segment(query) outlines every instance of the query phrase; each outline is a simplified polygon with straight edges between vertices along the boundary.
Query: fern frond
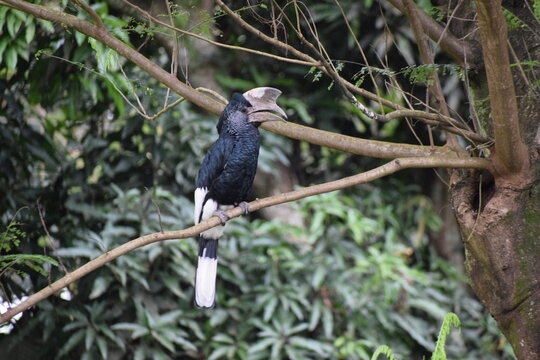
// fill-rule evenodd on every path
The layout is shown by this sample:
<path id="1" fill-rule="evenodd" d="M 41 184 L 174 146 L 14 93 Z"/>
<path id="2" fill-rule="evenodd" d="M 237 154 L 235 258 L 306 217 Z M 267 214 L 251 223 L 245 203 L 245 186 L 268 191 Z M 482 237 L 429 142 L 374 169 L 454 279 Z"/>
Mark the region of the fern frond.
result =
<path id="1" fill-rule="evenodd" d="M 439 333 L 437 341 L 435 350 L 432 356 L 431 360 L 447 360 L 446 354 L 444 349 L 447 337 L 450 331 L 450 327 L 453 326 L 459 330 L 460 326 L 460 321 L 456 314 L 449 312 L 445 317 Z"/>
<path id="2" fill-rule="evenodd" d="M 386 356 L 388 360 L 398 360 L 393 353 L 392 349 L 386 345 L 380 345 L 375 351 L 371 359 L 372 360 L 377 360 L 379 356 L 381 354 Z"/>

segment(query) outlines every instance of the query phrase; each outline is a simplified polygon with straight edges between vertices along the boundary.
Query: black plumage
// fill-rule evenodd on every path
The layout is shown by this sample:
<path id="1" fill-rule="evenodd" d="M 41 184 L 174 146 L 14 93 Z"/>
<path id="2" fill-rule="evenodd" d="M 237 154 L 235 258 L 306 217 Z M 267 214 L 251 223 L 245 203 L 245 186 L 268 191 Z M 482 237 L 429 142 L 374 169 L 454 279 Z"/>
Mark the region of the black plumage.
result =
<path id="1" fill-rule="evenodd" d="M 257 166 L 260 144 L 258 127 L 261 122 L 271 120 L 283 120 L 286 116 L 283 110 L 277 106 L 275 102 L 281 91 L 271 88 L 255 88 L 243 94 L 234 93 L 229 103 L 220 116 L 217 126 L 219 136 L 203 160 L 196 183 L 194 220 L 195 224 L 217 214 L 223 222 L 227 221 L 223 211 L 234 206 L 242 205 L 247 212 L 246 201 L 250 193 Z M 195 282 L 195 302 L 197 306 L 206 308 L 213 307 L 215 303 L 215 285 L 217 270 L 217 252 L 218 240 L 223 232 L 223 226 L 218 226 L 199 234 L 199 253 L 197 270 Z M 268 112 L 280 114 L 272 118 Z"/>
<path id="2" fill-rule="evenodd" d="M 197 183 L 197 188 L 208 188 L 207 197 L 215 200 L 222 205 L 238 205 L 241 201 L 245 201 L 251 189 L 256 170 L 260 145 L 259 138 L 258 123 L 249 123 L 247 111 L 251 104 L 240 94 L 234 94 L 230 102 L 221 115 L 218 126 L 219 138 L 212 146 L 205 158 L 199 172 Z"/>

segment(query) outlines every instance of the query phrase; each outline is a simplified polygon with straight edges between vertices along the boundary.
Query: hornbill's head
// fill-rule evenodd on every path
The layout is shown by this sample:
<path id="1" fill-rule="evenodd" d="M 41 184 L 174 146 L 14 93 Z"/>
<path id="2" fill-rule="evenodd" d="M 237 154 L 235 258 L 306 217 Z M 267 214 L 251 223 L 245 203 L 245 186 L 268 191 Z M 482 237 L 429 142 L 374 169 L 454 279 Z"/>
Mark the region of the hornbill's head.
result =
<path id="1" fill-rule="evenodd" d="M 277 89 L 269 87 L 258 87 L 260 88 L 255 88 L 248 91 L 243 94 L 244 98 L 248 100 L 252 105 L 248 110 L 248 114 L 249 122 L 258 123 L 277 120 L 286 121 L 287 116 L 284 110 L 277 105 L 276 100 L 282 92 Z"/>

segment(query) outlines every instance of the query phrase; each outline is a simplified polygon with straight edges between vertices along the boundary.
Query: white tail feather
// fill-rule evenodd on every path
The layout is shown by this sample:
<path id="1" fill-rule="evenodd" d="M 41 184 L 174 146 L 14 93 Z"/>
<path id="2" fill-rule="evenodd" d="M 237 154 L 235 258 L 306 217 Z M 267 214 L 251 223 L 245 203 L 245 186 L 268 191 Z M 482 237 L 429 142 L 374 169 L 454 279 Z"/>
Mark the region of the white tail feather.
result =
<path id="1" fill-rule="evenodd" d="M 197 306 L 206 308 L 210 308 L 214 306 L 216 289 L 217 259 L 205 257 L 198 257 L 198 263 L 196 272 L 195 287 L 195 301 Z"/>

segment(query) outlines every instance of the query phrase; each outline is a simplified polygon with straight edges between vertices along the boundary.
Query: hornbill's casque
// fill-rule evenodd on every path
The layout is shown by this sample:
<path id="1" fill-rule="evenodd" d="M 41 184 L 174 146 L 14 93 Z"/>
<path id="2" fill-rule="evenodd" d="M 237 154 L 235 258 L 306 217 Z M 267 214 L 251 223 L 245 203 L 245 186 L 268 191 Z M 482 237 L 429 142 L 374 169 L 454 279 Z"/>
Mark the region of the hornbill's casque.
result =
<path id="1" fill-rule="evenodd" d="M 194 197 L 195 201 L 194 220 L 196 224 L 215 215 L 220 218 L 222 225 L 213 228 L 203 232 L 199 236 L 199 246 L 198 261 L 195 280 L 195 304 L 202 308 L 212 308 L 215 303 L 217 264 L 217 252 L 218 240 L 222 235 L 225 223 L 228 219 L 224 211 L 235 206 L 241 206 L 246 214 L 249 210 L 246 201 L 251 189 L 257 166 L 260 143 L 258 127 L 262 122 L 270 120 L 283 120 L 287 118 L 286 113 L 277 105 L 276 100 L 281 93 L 278 89 L 267 87 L 251 89 L 243 94 L 235 93 L 230 101 L 220 116 L 217 126 L 219 137 L 205 157 L 199 170 Z"/>

